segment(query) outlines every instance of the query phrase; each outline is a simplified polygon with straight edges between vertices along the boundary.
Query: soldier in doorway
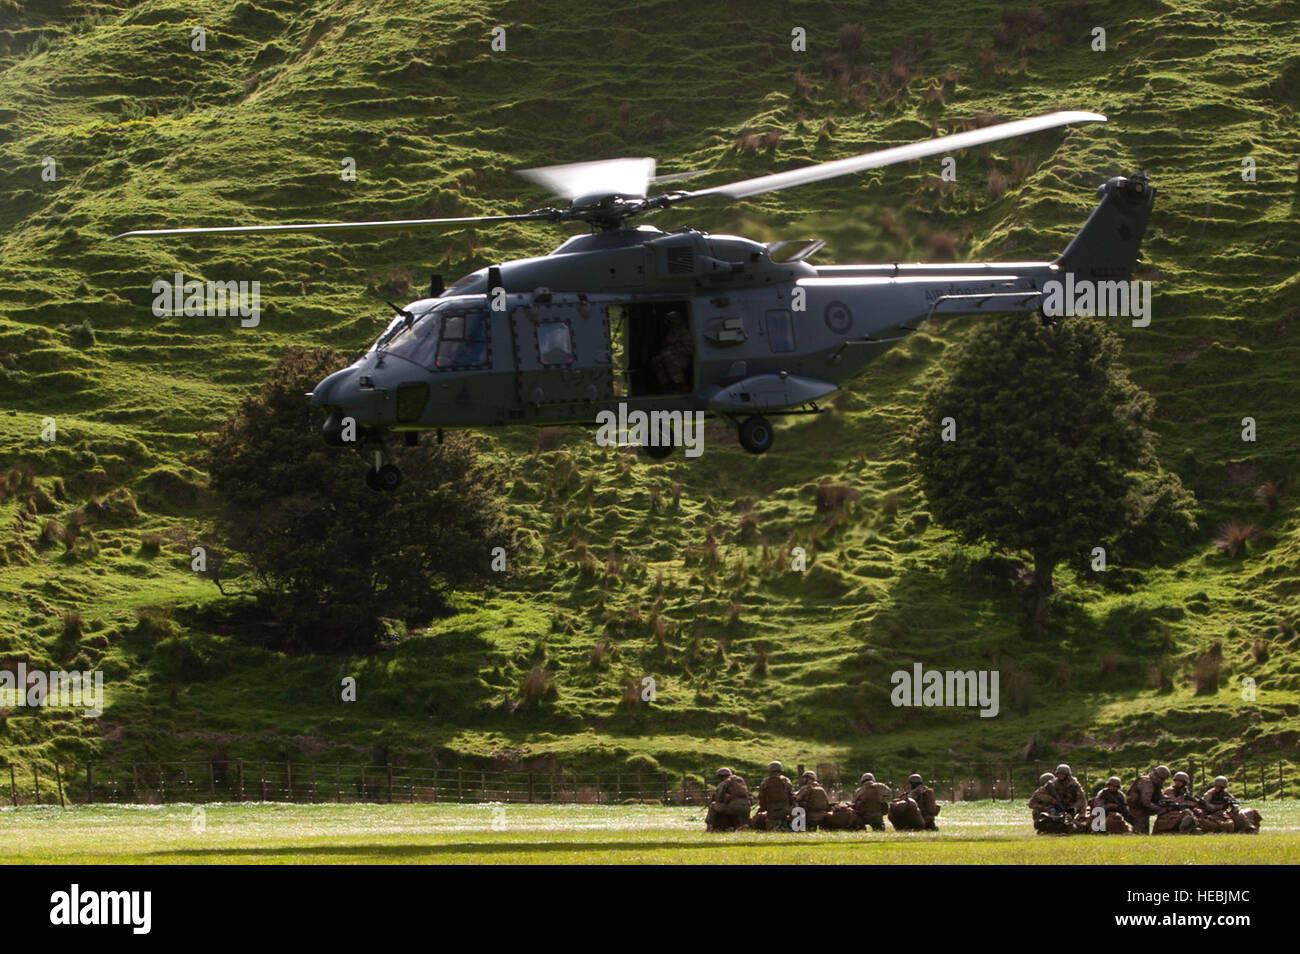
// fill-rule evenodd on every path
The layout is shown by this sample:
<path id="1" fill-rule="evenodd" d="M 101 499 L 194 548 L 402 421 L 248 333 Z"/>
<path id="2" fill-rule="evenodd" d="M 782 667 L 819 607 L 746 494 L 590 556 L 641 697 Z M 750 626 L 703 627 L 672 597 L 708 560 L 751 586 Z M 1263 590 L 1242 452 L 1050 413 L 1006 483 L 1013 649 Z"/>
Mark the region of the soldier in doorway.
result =
<path id="1" fill-rule="evenodd" d="M 660 349 L 651 362 L 657 380 L 660 393 L 688 393 L 691 388 L 691 368 L 694 349 L 689 324 L 681 312 L 674 309 L 664 314 Z"/>

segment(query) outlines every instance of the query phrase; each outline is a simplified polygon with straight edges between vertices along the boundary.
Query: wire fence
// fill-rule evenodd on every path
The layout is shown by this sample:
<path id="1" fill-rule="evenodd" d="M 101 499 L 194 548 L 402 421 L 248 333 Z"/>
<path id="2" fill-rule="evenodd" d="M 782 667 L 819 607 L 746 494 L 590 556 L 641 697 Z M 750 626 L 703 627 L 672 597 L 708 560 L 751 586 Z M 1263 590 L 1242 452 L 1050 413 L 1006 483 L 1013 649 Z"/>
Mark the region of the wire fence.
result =
<path id="1" fill-rule="evenodd" d="M 0 805 L 65 805 L 104 803 L 149 804 L 219 802 L 380 803 L 707 804 L 716 783 L 715 769 L 683 773 L 658 771 L 569 772 L 565 771 L 511 771 L 383 765 L 302 763 L 237 759 L 187 762 L 97 762 L 62 765 L 0 765 Z M 873 770 L 877 780 L 899 790 L 913 771 L 921 775 L 942 801 L 1027 800 L 1042 773 L 1054 770 L 1055 763 L 1029 762 L 866 766 L 850 770 L 832 762 L 811 766 L 833 800 L 849 799 L 862 771 Z M 1275 799 L 1293 797 L 1300 789 L 1300 776 L 1291 762 L 1243 761 L 1217 766 L 1195 761 L 1169 768 L 1188 772 L 1197 791 L 1210 787 L 1215 774 L 1227 775 L 1231 791 L 1239 798 Z M 1072 769 L 1089 795 L 1112 775 L 1120 775 L 1125 789 L 1145 766 L 1075 764 Z M 755 789 L 768 767 L 732 765 Z M 785 770 L 796 781 L 806 767 L 797 764 Z"/>

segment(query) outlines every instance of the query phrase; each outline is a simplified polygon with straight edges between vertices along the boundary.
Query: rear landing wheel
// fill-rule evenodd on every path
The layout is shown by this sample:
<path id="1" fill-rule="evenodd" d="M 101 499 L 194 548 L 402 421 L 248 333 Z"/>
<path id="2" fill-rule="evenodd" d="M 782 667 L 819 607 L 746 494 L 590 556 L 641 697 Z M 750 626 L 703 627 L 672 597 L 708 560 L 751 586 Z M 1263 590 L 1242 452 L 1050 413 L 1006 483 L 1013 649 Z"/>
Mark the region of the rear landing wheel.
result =
<path id="1" fill-rule="evenodd" d="M 744 420 L 739 427 L 739 440 L 744 449 L 751 453 L 758 454 L 764 453 L 771 447 L 774 440 L 774 431 L 769 421 L 763 417 L 755 415 Z"/>
<path id="2" fill-rule="evenodd" d="M 640 449 L 644 454 L 652 459 L 658 460 L 667 458 L 673 453 L 674 449 L 673 445 L 669 444 L 643 444 Z"/>

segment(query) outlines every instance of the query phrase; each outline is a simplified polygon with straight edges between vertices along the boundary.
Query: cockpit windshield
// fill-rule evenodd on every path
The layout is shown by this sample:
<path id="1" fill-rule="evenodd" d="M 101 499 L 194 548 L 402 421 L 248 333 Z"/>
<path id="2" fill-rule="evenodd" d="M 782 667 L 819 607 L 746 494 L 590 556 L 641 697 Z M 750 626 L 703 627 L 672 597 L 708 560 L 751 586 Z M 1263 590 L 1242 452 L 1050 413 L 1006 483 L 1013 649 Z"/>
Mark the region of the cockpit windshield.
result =
<path id="1" fill-rule="evenodd" d="M 443 302 L 409 320 L 404 316 L 397 316 L 371 349 L 403 357 L 431 370 L 483 367 L 490 363 L 488 325 L 486 309 L 467 308 L 462 304 Z"/>
<path id="2" fill-rule="evenodd" d="M 416 333 L 416 327 L 429 312 L 427 311 L 409 318 L 404 314 L 399 314 L 392 319 L 383 333 L 378 337 L 369 350 L 392 350 L 393 346 L 400 340 L 411 336 Z"/>

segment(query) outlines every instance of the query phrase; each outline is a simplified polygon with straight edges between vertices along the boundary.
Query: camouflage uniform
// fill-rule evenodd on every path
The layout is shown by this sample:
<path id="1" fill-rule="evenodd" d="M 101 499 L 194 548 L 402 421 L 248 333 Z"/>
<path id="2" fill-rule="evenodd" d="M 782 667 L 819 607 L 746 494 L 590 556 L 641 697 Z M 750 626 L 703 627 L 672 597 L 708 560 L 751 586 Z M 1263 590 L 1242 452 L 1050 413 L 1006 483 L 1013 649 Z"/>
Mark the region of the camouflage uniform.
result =
<path id="1" fill-rule="evenodd" d="M 779 772 L 769 774 L 758 787 L 758 808 L 763 817 L 763 825 L 768 830 L 775 830 L 788 827 L 792 808 L 794 804 L 794 789 L 790 780 Z"/>
<path id="2" fill-rule="evenodd" d="M 888 808 L 892 793 L 888 785 L 874 781 L 868 781 L 860 785 L 853 795 L 852 808 L 864 825 L 869 825 L 875 830 L 880 831 L 885 829 L 884 818 Z"/>
<path id="3" fill-rule="evenodd" d="M 1028 803 L 1035 831 L 1039 833 L 1050 832 L 1054 826 L 1048 821 L 1049 815 L 1058 809 L 1058 804 L 1051 781 L 1040 784 L 1033 793 Z"/>
<path id="4" fill-rule="evenodd" d="M 1258 833 L 1260 823 L 1263 819 L 1256 810 L 1241 810 L 1227 790 L 1226 783 L 1222 786 L 1215 785 L 1202 796 L 1202 802 L 1206 808 L 1207 816 L 1220 825 L 1219 830 L 1240 833 Z"/>
<path id="5" fill-rule="evenodd" d="M 1101 807 L 1104 811 L 1104 833 L 1109 834 L 1128 833 L 1129 829 L 1125 822 L 1125 815 L 1132 817 L 1129 811 L 1124 794 L 1120 791 L 1118 785 L 1112 788 L 1109 784 L 1099 789 L 1094 798 L 1092 804 L 1094 808 Z"/>
<path id="6" fill-rule="evenodd" d="M 922 782 L 909 780 L 911 786 L 889 805 L 889 818 L 896 830 L 938 830 L 935 821 L 940 809 L 933 791 Z"/>
<path id="7" fill-rule="evenodd" d="M 1161 793 L 1161 781 L 1153 771 L 1139 775 L 1127 794 L 1126 800 L 1135 819 L 1134 830 L 1141 834 L 1150 834 L 1150 817 L 1159 815 L 1162 810 L 1158 803 Z"/>
<path id="8" fill-rule="evenodd" d="M 1071 775 L 1064 778 L 1057 777 L 1052 784 L 1059 803 L 1064 810 L 1075 815 L 1086 814 L 1088 806 L 1088 799 L 1081 785 L 1077 779 Z"/>
<path id="9" fill-rule="evenodd" d="M 828 815 L 832 808 L 829 797 L 823 787 L 817 781 L 813 775 L 809 780 L 804 783 L 794 795 L 794 801 L 796 806 L 803 808 L 805 814 L 806 830 L 815 831 Z"/>
<path id="10" fill-rule="evenodd" d="M 1154 833 L 1176 832 L 1181 833 L 1199 833 L 1208 829 L 1200 822 L 1205 813 L 1184 782 L 1176 779 L 1173 784 L 1162 793 L 1162 801 L 1165 812 L 1157 818 L 1153 829 Z"/>
<path id="11" fill-rule="evenodd" d="M 747 785 L 742 777 L 733 773 L 722 779 L 715 790 L 706 819 L 706 831 L 726 831 L 735 830 L 748 824 L 750 812 L 750 795 Z"/>

